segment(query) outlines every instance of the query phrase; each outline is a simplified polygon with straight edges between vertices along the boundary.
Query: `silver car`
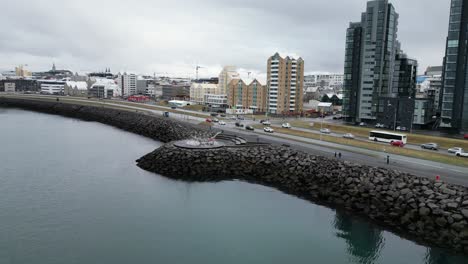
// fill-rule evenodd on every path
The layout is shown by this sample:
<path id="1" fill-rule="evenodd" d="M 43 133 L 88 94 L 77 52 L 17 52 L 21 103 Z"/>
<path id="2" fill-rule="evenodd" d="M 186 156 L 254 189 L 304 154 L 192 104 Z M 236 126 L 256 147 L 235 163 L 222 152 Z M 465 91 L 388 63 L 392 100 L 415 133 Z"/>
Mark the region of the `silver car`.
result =
<path id="1" fill-rule="evenodd" d="M 350 139 L 354 139 L 355 137 L 353 134 L 349 133 L 346 134 L 345 135 L 344 133 L 343 138 Z"/>
<path id="2" fill-rule="evenodd" d="M 324 128 L 319 130 L 321 131 L 320 132 L 324 134 L 330 134 L 331 133 L 330 129 Z"/>
<path id="3" fill-rule="evenodd" d="M 427 144 L 422 144 L 421 147 L 422 149 L 426 149 L 433 150 L 437 151 L 439 147 L 437 143 L 425 143 Z"/>

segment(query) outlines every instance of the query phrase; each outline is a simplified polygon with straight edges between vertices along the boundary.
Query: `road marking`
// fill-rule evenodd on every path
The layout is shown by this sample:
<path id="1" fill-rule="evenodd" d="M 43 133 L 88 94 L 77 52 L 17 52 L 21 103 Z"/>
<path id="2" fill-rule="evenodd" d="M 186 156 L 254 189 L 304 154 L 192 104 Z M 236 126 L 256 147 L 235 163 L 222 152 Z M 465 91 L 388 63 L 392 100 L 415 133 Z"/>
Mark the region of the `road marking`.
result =
<path id="1" fill-rule="evenodd" d="M 461 173 L 465 173 L 465 172 L 453 169 L 449 169 L 449 170 Z"/>
<path id="2" fill-rule="evenodd" d="M 407 160 L 397 159 L 398 158 L 393 158 L 393 160 L 397 160 L 410 163 L 421 165 L 432 167 L 440 169 L 444 169 L 444 167 L 431 165 L 429 164 L 417 162 Z"/>

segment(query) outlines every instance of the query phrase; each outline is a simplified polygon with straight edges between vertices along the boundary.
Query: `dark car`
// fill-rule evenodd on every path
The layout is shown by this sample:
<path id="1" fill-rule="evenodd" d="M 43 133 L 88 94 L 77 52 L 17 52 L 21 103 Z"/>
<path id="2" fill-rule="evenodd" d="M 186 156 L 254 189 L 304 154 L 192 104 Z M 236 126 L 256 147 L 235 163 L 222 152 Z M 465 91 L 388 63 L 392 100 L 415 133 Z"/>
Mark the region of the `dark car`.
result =
<path id="1" fill-rule="evenodd" d="M 226 114 L 221 114 L 221 117 L 224 117 L 222 118 L 226 117 Z"/>
<path id="2" fill-rule="evenodd" d="M 464 139 L 468 139 L 468 134 L 465 134 L 464 137 Z"/>
<path id="3" fill-rule="evenodd" d="M 250 126 L 246 126 L 246 130 L 254 131 L 254 127 Z"/>
<path id="4" fill-rule="evenodd" d="M 171 109 L 176 109 L 177 107 L 176 106 L 172 106 Z"/>
<path id="5" fill-rule="evenodd" d="M 244 124 L 237 122 L 235 124 L 236 127 L 244 127 Z"/>
<path id="6" fill-rule="evenodd" d="M 211 113 L 212 118 L 213 117 L 217 117 L 218 115 L 218 113 Z"/>

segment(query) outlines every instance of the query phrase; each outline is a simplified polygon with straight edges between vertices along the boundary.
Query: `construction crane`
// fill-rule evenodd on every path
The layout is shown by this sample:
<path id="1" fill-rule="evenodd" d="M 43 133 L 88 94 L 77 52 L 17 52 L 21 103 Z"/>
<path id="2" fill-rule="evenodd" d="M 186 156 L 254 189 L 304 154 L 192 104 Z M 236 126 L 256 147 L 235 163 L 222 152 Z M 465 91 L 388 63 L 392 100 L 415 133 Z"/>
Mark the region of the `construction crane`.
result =
<path id="1" fill-rule="evenodd" d="M 204 68 L 204 67 L 197 65 L 196 68 L 196 80 L 200 79 L 198 78 L 199 76 L 199 69 Z"/>

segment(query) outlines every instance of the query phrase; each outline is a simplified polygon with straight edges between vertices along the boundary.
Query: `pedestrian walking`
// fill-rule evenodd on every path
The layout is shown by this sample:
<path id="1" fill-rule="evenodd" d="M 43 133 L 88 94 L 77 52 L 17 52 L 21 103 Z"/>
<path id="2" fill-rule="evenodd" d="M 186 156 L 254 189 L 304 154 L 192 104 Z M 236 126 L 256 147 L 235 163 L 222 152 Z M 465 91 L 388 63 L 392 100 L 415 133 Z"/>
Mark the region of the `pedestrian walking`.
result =
<path id="1" fill-rule="evenodd" d="M 338 156 L 340 160 L 342 156 L 341 151 L 338 155 Z"/>

